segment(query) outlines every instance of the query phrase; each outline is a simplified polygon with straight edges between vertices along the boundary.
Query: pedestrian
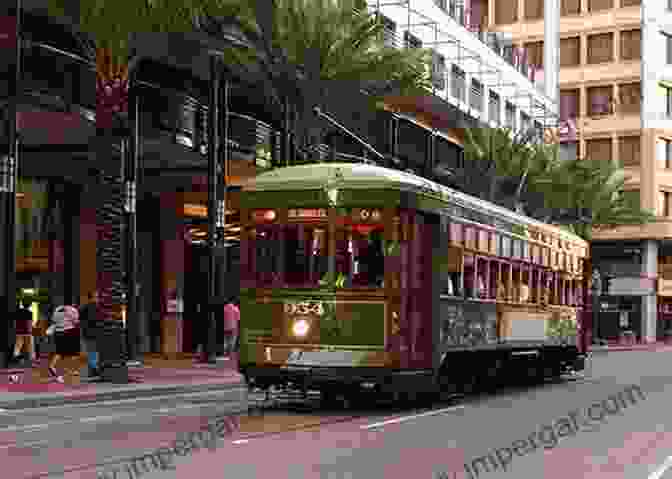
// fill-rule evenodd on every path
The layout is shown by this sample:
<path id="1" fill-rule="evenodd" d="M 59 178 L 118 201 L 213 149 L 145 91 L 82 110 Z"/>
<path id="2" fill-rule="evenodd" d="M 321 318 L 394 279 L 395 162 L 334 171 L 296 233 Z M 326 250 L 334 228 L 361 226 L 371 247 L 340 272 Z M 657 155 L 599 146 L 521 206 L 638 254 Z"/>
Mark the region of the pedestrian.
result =
<path id="1" fill-rule="evenodd" d="M 224 330 L 225 352 L 230 360 L 233 353 L 237 351 L 240 314 L 238 306 L 238 301 L 231 296 L 227 301 L 224 307 Z"/>
<path id="2" fill-rule="evenodd" d="M 53 335 L 55 339 L 56 349 L 55 353 L 52 353 L 48 364 L 48 373 L 60 383 L 64 383 L 64 377 L 57 374 L 56 366 L 61 359 L 67 359 L 71 361 L 73 357 L 78 357 L 80 353 L 80 341 L 79 314 L 76 307 L 69 305 L 64 305 L 56 308 L 51 319 L 52 324 L 47 331 L 47 335 Z M 73 368 L 64 368 L 64 373 L 73 378 L 79 375 L 79 364 L 77 360 L 77 367 Z"/>
<path id="3" fill-rule="evenodd" d="M 32 313 L 30 310 L 30 303 L 25 299 L 21 304 L 17 306 L 17 310 L 15 313 L 15 323 L 16 339 L 13 356 L 13 361 L 19 362 L 21 353 L 23 352 L 27 353 L 30 360 L 33 361 L 36 359 L 35 354 L 34 342 L 32 332 Z"/>
<path id="4" fill-rule="evenodd" d="M 99 299 L 98 290 L 87 294 L 87 302 L 80 310 L 80 324 L 81 328 L 83 350 L 86 354 L 89 374 L 90 378 L 99 376 L 97 357 L 97 336 L 100 329 L 98 319 L 97 307 Z"/>

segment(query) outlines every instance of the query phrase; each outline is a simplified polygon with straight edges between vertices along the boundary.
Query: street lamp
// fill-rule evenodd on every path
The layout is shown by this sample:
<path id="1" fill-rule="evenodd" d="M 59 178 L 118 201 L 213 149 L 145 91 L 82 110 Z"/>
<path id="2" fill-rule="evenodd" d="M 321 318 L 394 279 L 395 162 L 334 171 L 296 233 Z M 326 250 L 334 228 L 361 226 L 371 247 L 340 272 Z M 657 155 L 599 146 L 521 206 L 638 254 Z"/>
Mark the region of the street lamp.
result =
<path id="1" fill-rule="evenodd" d="M 600 295 L 602 292 L 602 278 L 600 272 L 597 268 L 594 268 L 592 272 L 592 282 L 591 286 L 592 296 L 592 311 L 593 333 L 593 343 L 598 342 L 600 300 Z"/>

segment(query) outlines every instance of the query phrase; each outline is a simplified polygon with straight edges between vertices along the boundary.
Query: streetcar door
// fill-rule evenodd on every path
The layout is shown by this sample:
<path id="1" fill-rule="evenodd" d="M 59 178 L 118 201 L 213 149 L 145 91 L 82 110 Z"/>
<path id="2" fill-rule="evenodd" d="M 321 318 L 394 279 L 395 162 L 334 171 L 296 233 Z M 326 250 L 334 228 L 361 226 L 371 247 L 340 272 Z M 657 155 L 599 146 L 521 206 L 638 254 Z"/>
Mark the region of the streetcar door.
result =
<path id="1" fill-rule="evenodd" d="M 402 341 L 401 354 L 402 366 L 414 369 L 432 369 L 438 366 L 439 354 L 434 344 L 439 335 L 439 301 L 440 287 L 438 262 L 434 260 L 440 256 L 440 216 L 436 214 L 414 211 L 402 211 L 401 216 L 402 237 L 400 245 L 401 263 L 401 279 Z"/>

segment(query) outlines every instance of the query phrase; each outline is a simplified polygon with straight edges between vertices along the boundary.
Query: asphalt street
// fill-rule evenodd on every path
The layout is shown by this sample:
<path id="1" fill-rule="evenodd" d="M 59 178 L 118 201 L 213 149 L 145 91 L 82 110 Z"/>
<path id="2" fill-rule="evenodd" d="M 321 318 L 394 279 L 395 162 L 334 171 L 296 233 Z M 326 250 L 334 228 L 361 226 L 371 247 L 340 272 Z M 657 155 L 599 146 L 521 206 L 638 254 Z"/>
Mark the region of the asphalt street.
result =
<path id="1" fill-rule="evenodd" d="M 135 474 L 127 466 L 135 457 L 172 445 L 177 437 L 203 429 L 208 422 L 227 413 L 215 395 L 170 398 L 0 413 L 0 454 L 3 478 L 60 477 L 73 478 L 115 477 L 119 479 L 190 478 L 318 478 L 322 479 L 391 478 L 517 478 L 672 479 L 672 423 L 669 412 L 672 389 L 672 373 L 668 367 L 672 352 L 608 352 L 595 356 L 591 376 L 584 380 L 505 389 L 497 392 L 434 405 L 431 409 L 392 409 L 388 406 L 327 410 L 323 408 L 301 411 L 283 405 L 269 412 L 240 418 L 240 432 L 220 436 L 214 447 L 204 447 L 181 456 L 172 457 L 166 471 L 157 466 Z M 641 395 L 617 408 L 597 410 L 595 404 L 623 396 L 633 384 L 641 389 Z M 576 429 L 570 433 L 551 430 L 564 419 L 574 418 Z M 528 440 L 527 450 L 514 449 L 514 441 Z"/>

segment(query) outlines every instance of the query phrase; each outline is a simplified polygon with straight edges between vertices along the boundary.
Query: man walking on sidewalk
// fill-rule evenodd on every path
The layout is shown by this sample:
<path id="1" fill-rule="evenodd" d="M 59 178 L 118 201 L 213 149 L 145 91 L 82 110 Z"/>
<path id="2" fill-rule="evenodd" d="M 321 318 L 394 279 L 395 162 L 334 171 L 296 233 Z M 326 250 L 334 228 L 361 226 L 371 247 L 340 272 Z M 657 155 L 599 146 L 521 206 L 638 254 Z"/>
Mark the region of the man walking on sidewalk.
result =
<path id="1" fill-rule="evenodd" d="M 98 291 L 88 293 L 87 302 L 81 309 L 80 314 L 80 320 L 82 336 L 82 341 L 87 358 L 89 372 L 89 376 L 94 377 L 99 376 L 97 360 L 97 334 L 99 330 L 99 325 L 97 315 Z"/>

